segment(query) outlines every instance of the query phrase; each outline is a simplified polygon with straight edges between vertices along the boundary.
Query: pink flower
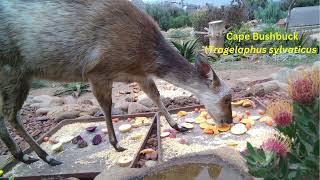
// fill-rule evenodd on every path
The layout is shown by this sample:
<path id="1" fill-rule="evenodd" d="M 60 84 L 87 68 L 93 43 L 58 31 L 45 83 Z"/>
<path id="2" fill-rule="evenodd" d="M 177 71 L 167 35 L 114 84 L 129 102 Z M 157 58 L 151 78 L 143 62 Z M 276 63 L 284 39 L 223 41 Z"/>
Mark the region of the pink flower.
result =
<path id="1" fill-rule="evenodd" d="M 291 144 L 290 140 L 286 137 L 282 135 L 282 136 L 270 138 L 265 141 L 262 146 L 262 148 L 266 151 L 272 152 L 281 156 L 286 156 L 287 152 L 290 150 Z"/>
<path id="2" fill-rule="evenodd" d="M 291 125 L 292 121 L 292 105 L 289 103 L 285 101 L 276 101 L 278 102 L 274 102 L 268 106 L 267 110 L 267 114 L 271 116 L 276 125 L 283 127 L 287 127 Z"/>

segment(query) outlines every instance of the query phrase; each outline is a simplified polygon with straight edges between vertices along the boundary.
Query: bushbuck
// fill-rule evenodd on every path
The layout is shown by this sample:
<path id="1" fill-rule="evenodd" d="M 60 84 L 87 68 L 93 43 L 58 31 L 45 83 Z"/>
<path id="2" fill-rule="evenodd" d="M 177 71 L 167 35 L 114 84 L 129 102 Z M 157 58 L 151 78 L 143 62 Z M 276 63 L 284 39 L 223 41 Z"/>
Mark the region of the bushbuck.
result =
<path id="1" fill-rule="evenodd" d="M 0 0 L 0 115 L 0 135 L 2 140 L 16 159 L 28 164 L 33 163 L 38 159 L 23 153 L 10 136 L 4 121 L 8 121 L 16 131 L 31 147 L 40 158 L 52 166 L 62 164 L 47 154 L 34 140 L 27 132 L 19 119 L 19 113 L 30 89 L 30 84 L 33 79 L 45 79 L 54 81 L 73 82 L 90 82 L 93 93 L 97 99 L 104 113 L 108 131 L 109 141 L 117 151 L 125 151 L 123 147 L 119 146 L 113 127 L 111 118 L 112 94 L 112 82 L 122 82 L 133 81 L 138 83 L 143 91 L 152 99 L 166 118 L 171 127 L 181 132 L 188 130 L 176 124 L 163 104 L 153 78 L 157 77 L 189 91 L 199 98 L 218 125 L 222 123 L 231 123 L 231 95 L 230 90 L 222 80 L 220 80 L 204 56 L 198 55 L 195 64 L 191 64 L 174 49 L 170 45 L 162 35 L 158 26 L 147 14 L 139 10 L 127 0 L 20 0 L 16 1 L 10 0 Z"/>

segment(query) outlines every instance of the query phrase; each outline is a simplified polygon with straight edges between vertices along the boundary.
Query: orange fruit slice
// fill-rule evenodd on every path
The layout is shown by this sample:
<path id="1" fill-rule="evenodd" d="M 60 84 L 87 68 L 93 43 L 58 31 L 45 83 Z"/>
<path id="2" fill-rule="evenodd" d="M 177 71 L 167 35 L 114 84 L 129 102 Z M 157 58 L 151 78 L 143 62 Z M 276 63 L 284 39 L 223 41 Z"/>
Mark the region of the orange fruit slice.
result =
<path id="1" fill-rule="evenodd" d="M 231 102 L 232 105 L 238 106 L 241 106 L 243 104 L 244 100 L 237 100 L 239 101 Z"/>
<path id="2" fill-rule="evenodd" d="M 187 115 L 188 113 L 185 111 L 179 111 L 177 114 L 177 116 L 182 117 Z"/>
<path id="3" fill-rule="evenodd" d="M 231 125 L 227 124 L 224 124 L 220 127 L 218 127 L 218 130 L 222 132 L 226 132 L 227 131 L 231 128 Z"/>
<path id="4" fill-rule="evenodd" d="M 251 100 L 245 99 L 243 102 L 242 107 L 251 107 L 253 104 Z"/>
<path id="5" fill-rule="evenodd" d="M 206 134 L 214 134 L 214 131 L 211 129 L 206 128 L 202 131 Z"/>

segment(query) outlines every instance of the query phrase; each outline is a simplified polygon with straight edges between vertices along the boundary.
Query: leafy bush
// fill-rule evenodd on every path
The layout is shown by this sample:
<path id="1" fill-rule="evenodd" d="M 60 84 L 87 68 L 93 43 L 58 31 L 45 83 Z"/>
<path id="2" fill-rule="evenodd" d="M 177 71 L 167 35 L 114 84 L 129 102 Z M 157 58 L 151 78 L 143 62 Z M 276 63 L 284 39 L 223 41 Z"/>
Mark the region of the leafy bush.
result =
<path id="1" fill-rule="evenodd" d="M 198 45 L 197 43 L 198 39 L 194 40 L 192 40 L 183 42 L 180 44 L 181 43 L 177 43 L 173 41 L 172 42 L 172 43 L 180 53 L 183 57 L 184 57 L 190 62 L 194 62 L 195 58 L 195 50 Z"/>
<path id="2" fill-rule="evenodd" d="M 192 36 L 191 31 L 194 30 L 190 27 L 186 28 L 182 28 L 174 29 L 169 29 L 167 32 L 167 36 L 170 38 L 183 38 L 190 37 Z"/>
<path id="3" fill-rule="evenodd" d="M 255 19 L 254 12 L 254 11 L 258 9 L 258 7 L 260 7 L 265 8 L 266 4 L 267 6 L 268 0 L 242 0 L 242 1 L 248 12 L 248 15 L 249 19 Z"/>
<path id="4" fill-rule="evenodd" d="M 255 16 L 257 19 L 261 19 L 263 23 L 270 23 L 274 24 L 275 23 L 280 19 L 286 17 L 286 12 L 281 10 L 279 4 L 274 2 L 270 1 L 266 7 L 266 8 L 259 7 L 255 12 Z"/>
<path id="5" fill-rule="evenodd" d="M 191 20 L 191 18 L 189 16 L 185 15 L 181 15 L 176 17 L 175 17 L 171 19 L 170 24 L 170 28 L 178 28 L 186 26 L 190 26 L 192 25 Z"/>
<path id="6" fill-rule="evenodd" d="M 147 4 L 146 8 L 146 12 L 158 23 L 161 29 L 166 31 L 170 29 L 171 28 L 177 28 L 186 26 L 191 25 L 191 21 L 184 10 L 180 8 L 174 7 L 167 3 L 159 3 L 157 4 Z"/>
<path id="7" fill-rule="evenodd" d="M 227 40 L 226 37 L 224 43 L 225 47 L 234 48 L 237 46 L 240 47 L 245 47 L 252 44 L 254 42 L 248 41 L 243 41 L 239 42 L 235 40 Z M 245 26 L 235 26 L 227 33 L 232 32 L 234 34 L 251 34 L 251 32 L 249 28 Z"/>
<path id="8" fill-rule="evenodd" d="M 292 78 L 289 84 L 289 93 L 294 103 L 282 102 L 275 102 L 269 106 L 267 112 L 273 119 L 279 133 L 273 137 L 266 140 L 263 144 L 261 149 L 254 149 L 250 143 L 246 144 L 248 152 L 245 156 L 250 174 L 256 177 L 267 179 L 283 179 L 287 180 L 296 179 L 302 179 L 315 180 L 319 179 L 319 111 L 320 101 L 319 97 L 320 85 L 319 69 L 315 69 L 310 72 L 303 72 Z"/>

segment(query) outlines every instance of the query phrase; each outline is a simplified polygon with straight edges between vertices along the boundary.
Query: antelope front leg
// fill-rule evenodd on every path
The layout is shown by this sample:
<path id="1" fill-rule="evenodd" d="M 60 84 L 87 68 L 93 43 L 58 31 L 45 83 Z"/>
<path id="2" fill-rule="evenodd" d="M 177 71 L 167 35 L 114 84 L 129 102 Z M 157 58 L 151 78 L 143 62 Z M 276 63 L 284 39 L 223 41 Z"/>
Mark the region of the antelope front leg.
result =
<path id="1" fill-rule="evenodd" d="M 170 126 L 180 132 L 184 132 L 189 130 L 183 127 L 179 127 L 177 123 L 173 120 L 170 114 L 165 107 L 162 102 L 160 98 L 160 95 L 155 83 L 152 79 L 146 79 L 143 81 L 138 82 L 142 90 L 146 93 L 149 98 L 153 100 L 154 104 L 155 102 L 156 104 L 161 112 L 162 112 Z"/>
<path id="2" fill-rule="evenodd" d="M 100 105 L 105 116 L 105 118 L 107 126 L 109 140 L 110 144 L 114 147 L 116 151 L 121 152 L 125 150 L 127 150 L 119 145 L 115 134 L 113 125 L 112 120 L 111 114 L 112 104 L 112 81 L 108 82 L 91 81 L 93 93 L 97 99 Z"/>
<path id="3" fill-rule="evenodd" d="M 14 141 L 10 135 L 5 125 L 4 119 L 0 114 L 0 137 L 2 140 L 6 145 L 13 156 L 18 160 L 24 163 L 29 164 L 30 164 L 39 160 L 40 159 L 34 158 L 26 154 L 24 154 L 17 144 Z"/>
<path id="4" fill-rule="evenodd" d="M 29 81 L 26 79 L 21 78 L 21 79 L 13 77 L 8 77 L 6 82 L 0 85 L 2 90 L 1 94 L 2 102 L 3 102 L 1 112 L 3 116 L 11 125 L 16 130 L 17 134 L 24 138 L 24 139 L 31 147 L 42 160 L 53 166 L 58 165 L 62 163 L 53 158 L 47 154 L 45 150 L 42 149 L 39 145 L 28 133 L 25 129 L 18 114 L 27 96 L 29 89 Z M 16 158 L 25 163 L 29 164 L 38 160 L 22 153 L 21 150 L 16 151 L 13 144 L 8 138 L 6 130 L 1 130 L 2 137 L 6 142 L 5 142 L 12 151 L 13 149 L 13 154 Z M 3 119 L 0 126 L 4 127 Z"/>

